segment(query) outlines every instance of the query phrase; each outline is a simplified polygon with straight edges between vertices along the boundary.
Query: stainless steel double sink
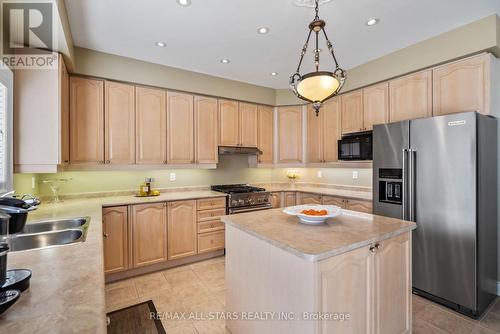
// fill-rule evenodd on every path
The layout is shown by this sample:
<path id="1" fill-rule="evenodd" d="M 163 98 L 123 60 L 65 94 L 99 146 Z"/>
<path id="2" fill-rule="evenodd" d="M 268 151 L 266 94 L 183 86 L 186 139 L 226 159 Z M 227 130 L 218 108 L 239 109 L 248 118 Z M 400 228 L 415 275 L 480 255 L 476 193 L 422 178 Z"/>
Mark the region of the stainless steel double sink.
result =
<path id="1" fill-rule="evenodd" d="M 90 217 L 80 217 L 76 218 L 38 222 L 26 224 L 22 232 L 10 236 L 10 251 L 18 251 L 43 248 L 53 246 L 70 244 L 85 241 L 86 236 L 90 221 Z"/>

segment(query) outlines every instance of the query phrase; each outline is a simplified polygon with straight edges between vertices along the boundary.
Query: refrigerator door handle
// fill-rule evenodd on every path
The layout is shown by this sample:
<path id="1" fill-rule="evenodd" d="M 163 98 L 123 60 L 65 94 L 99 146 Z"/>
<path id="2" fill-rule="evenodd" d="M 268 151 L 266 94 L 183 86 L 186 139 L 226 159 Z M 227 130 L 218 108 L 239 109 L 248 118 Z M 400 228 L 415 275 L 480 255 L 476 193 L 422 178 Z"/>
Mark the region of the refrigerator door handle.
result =
<path id="1" fill-rule="evenodd" d="M 415 168 L 416 154 L 416 150 L 414 149 L 409 149 L 409 183 L 408 181 L 409 187 L 409 220 L 415 222 L 416 222 L 415 207 L 415 197 L 414 199 L 415 191 Z"/>
<path id="2" fill-rule="evenodd" d="M 408 200 L 407 195 L 408 195 L 407 188 L 407 181 L 408 183 L 407 176 L 408 175 L 407 170 L 408 166 L 407 165 L 407 160 L 408 152 L 409 150 L 405 148 L 406 149 L 402 149 L 402 177 L 403 183 L 402 181 L 403 186 L 402 193 L 402 216 L 403 220 L 408 220 L 407 213 Z"/>

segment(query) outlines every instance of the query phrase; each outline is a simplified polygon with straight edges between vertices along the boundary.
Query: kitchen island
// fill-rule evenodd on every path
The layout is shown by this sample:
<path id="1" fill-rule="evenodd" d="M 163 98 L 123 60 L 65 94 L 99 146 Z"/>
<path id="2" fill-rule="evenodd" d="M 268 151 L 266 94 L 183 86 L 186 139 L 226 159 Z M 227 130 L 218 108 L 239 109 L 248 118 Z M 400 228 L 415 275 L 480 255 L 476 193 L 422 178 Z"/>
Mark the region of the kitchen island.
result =
<path id="1" fill-rule="evenodd" d="M 226 226 L 226 311 L 233 316 L 225 322 L 231 333 L 388 333 L 411 333 L 411 230 L 417 227 L 415 223 L 391 218 L 345 210 L 342 215 L 331 219 L 327 224 L 313 226 L 300 224 L 298 218 L 284 214 L 280 209 L 276 209 L 221 217 Z"/>

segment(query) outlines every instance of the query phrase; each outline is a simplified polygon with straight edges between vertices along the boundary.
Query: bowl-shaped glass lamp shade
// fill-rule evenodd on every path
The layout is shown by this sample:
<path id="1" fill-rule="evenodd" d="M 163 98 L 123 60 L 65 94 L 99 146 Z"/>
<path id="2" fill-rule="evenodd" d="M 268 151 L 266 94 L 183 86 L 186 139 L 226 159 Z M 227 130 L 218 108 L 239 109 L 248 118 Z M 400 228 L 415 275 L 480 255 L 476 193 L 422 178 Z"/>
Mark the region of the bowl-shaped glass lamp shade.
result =
<path id="1" fill-rule="evenodd" d="M 309 100 L 315 102 L 322 102 L 333 94 L 339 90 L 341 83 L 332 73 L 328 72 L 315 72 L 307 74 L 303 77 L 301 81 L 297 84 L 297 91 L 300 95 Z"/>

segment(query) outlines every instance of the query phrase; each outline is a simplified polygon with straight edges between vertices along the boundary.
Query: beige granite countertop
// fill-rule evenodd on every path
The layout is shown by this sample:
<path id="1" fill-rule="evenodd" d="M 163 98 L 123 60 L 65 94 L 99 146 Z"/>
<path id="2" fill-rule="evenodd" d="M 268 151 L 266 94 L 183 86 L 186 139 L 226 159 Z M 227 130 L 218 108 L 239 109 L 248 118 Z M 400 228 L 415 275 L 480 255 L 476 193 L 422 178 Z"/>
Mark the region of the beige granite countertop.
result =
<path id="1" fill-rule="evenodd" d="M 342 215 L 331 219 L 325 224 L 312 226 L 301 224 L 297 217 L 288 215 L 282 212 L 281 208 L 261 211 L 221 217 L 224 223 L 244 231 L 293 254 L 309 261 L 318 261 L 389 238 L 416 228 L 416 224 L 412 222 L 370 214 L 344 210 Z"/>
<path id="2" fill-rule="evenodd" d="M 108 197 L 68 200 L 60 204 L 41 204 L 37 210 L 30 213 L 28 223 L 35 223 L 41 220 L 89 216 L 91 220 L 85 242 L 47 248 L 8 253 L 8 269 L 25 268 L 32 270 L 31 286 L 12 307 L 0 316 L 0 333 L 106 333 L 105 305 L 102 232 L 102 206 L 111 206 L 157 202 L 225 196 L 223 193 L 204 191 L 188 191 L 168 192 L 156 197 L 146 198 L 139 198 L 132 196 L 112 196 Z"/>
<path id="3" fill-rule="evenodd" d="M 321 186 L 301 185 L 291 186 L 287 184 L 278 185 L 274 184 L 276 185 L 264 186 L 268 192 L 289 191 L 296 191 L 300 192 L 342 197 L 354 199 L 366 200 L 371 201 L 372 199 L 372 193 L 371 188 L 343 187 L 337 187 L 333 186 L 329 187 L 325 186 Z"/>

